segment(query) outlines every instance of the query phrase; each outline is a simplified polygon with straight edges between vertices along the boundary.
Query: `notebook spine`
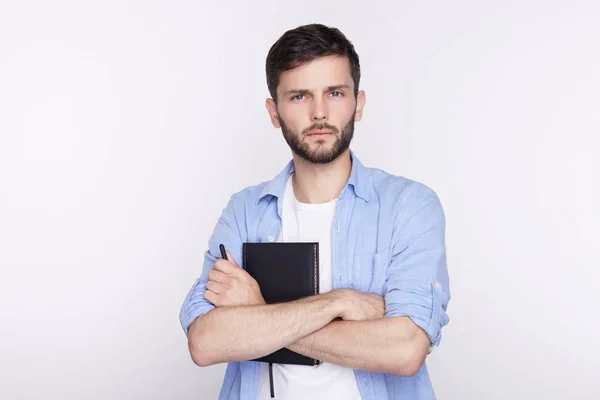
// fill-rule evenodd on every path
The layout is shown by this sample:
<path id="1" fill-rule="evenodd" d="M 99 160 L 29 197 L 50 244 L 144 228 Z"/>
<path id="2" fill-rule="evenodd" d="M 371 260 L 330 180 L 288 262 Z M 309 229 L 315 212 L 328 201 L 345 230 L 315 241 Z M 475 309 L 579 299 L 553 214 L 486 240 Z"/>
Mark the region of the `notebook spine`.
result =
<path id="1" fill-rule="evenodd" d="M 319 266 L 318 251 L 318 243 L 314 243 L 314 249 L 313 253 L 314 257 L 313 276 L 314 294 L 317 295 L 319 294 L 319 274 L 318 276 L 319 271 L 318 264 Z M 313 359 L 313 365 L 317 365 L 321 364 L 321 360 L 317 359 Z"/>
<path id="2" fill-rule="evenodd" d="M 247 248 L 246 243 L 243 243 L 242 250 L 242 269 L 246 270 L 246 264 L 247 266 L 246 260 Z"/>
<path id="3" fill-rule="evenodd" d="M 314 278 L 313 282 L 314 290 L 314 294 L 317 295 L 319 291 L 318 288 L 318 244 L 314 244 L 314 249 L 313 253 L 314 257 L 314 261 L 313 274 Z"/>

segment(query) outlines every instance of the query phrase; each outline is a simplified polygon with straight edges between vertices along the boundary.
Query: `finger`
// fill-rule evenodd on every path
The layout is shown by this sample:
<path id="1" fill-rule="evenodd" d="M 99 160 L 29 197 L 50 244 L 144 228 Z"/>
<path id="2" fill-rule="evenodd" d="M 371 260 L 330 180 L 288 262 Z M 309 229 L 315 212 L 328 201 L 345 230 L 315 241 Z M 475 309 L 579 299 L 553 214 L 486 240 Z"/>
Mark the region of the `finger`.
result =
<path id="1" fill-rule="evenodd" d="M 210 280 L 209 280 L 206 285 L 207 290 L 209 290 L 217 294 L 219 294 L 223 292 L 224 290 L 224 286 L 220 283 Z"/>
<path id="2" fill-rule="evenodd" d="M 218 295 L 210 290 L 206 290 L 204 294 L 204 298 L 210 302 L 216 305 L 217 299 L 218 299 Z"/>
<path id="3" fill-rule="evenodd" d="M 213 271 L 214 270 L 220 271 L 226 274 L 230 274 L 235 273 L 238 269 L 239 271 L 239 267 L 226 260 L 222 259 L 217 259 L 213 267 Z"/>
<path id="4" fill-rule="evenodd" d="M 232 263 L 237 267 L 239 268 L 239 266 L 235 261 L 227 249 L 226 252 L 228 261 Z"/>
<path id="5" fill-rule="evenodd" d="M 227 274 L 215 269 L 213 269 L 209 272 L 208 276 L 209 280 L 211 280 L 220 283 L 225 283 L 227 275 Z"/>

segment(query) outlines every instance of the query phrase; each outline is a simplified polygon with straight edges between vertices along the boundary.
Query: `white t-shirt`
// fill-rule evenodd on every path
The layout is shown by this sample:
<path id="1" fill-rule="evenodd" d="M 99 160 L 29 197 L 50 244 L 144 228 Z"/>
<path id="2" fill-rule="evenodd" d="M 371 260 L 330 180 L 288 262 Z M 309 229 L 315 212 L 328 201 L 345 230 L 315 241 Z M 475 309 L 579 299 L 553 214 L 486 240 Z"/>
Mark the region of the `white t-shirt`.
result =
<path id="1" fill-rule="evenodd" d="M 273 383 L 276 400 L 328 400 L 333 399 L 356 400 L 361 399 L 353 370 L 322 361 L 321 365 L 311 366 L 273 364 Z M 279 241 L 286 242 L 319 242 L 319 252 L 320 294 L 332 290 L 331 245 L 331 230 L 337 204 L 337 199 L 326 203 L 318 204 L 308 204 L 298 202 L 293 192 L 291 175 L 288 180 L 284 194 L 282 216 L 283 229 Z M 261 363 L 258 396 L 259 400 L 270 400 L 269 363 Z"/>

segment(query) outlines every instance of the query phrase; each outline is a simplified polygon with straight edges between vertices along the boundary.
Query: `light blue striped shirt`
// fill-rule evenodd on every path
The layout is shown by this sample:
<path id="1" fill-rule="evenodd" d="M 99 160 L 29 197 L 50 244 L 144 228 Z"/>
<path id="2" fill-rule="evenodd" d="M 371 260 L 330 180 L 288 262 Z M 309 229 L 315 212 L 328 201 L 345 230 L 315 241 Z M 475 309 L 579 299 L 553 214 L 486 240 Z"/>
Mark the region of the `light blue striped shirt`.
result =
<path id="1" fill-rule="evenodd" d="M 446 313 L 450 295 L 445 246 L 445 218 L 441 204 L 435 192 L 423 184 L 387 173 L 379 169 L 364 167 L 351 150 L 352 166 L 349 180 L 340 194 L 332 230 L 332 265 L 333 289 L 346 288 L 378 294 L 384 297 L 386 306 L 386 317 L 408 316 L 428 334 L 433 346 L 440 344 L 442 328 L 450 321 Z M 279 237 L 282 226 L 281 218 L 283 194 L 287 180 L 294 171 L 294 164 L 291 160 L 284 170 L 271 181 L 247 188 L 233 195 L 223 211 L 211 236 L 205 256 L 202 274 L 189 291 L 180 312 L 180 322 L 186 333 L 194 320 L 215 307 L 204 298 L 208 274 L 220 254 L 219 244 L 223 243 L 237 263 L 242 261 L 242 242 L 263 242 L 272 241 Z M 406 400 L 430 400 L 435 398 L 427 368 L 424 364 L 416 375 L 409 377 L 354 370 L 361 397 L 367 400 L 401 399 Z M 219 398 L 225 400 L 256 400 L 259 379 L 259 362 L 229 362 Z"/>

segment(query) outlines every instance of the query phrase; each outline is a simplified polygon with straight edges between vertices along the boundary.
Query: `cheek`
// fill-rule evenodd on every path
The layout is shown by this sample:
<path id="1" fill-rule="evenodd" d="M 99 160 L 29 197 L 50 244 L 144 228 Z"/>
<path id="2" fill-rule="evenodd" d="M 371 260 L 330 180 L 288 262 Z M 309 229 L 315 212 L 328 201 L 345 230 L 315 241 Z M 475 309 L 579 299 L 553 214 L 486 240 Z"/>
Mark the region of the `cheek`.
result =
<path id="1" fill-rule="evenodd" d="M 285 109 L 281 109 L 279 116 L 281 121 L 291 130 L 298 133 L 303 131 L 307 127 L 311 125 L 310 115 L 300 106 L 296 106 L 294 107 L 289 107 Z"/>
<path id="2" fill-rule="evenodd" d="M 356 107 L 355 102 L 348 100 L 342 101 L 334 101 L 330 102 L 329 107 L 329 112 L 331 117 L 337 120 L 341 121 L 348 120 L 354 113 Z"/>

